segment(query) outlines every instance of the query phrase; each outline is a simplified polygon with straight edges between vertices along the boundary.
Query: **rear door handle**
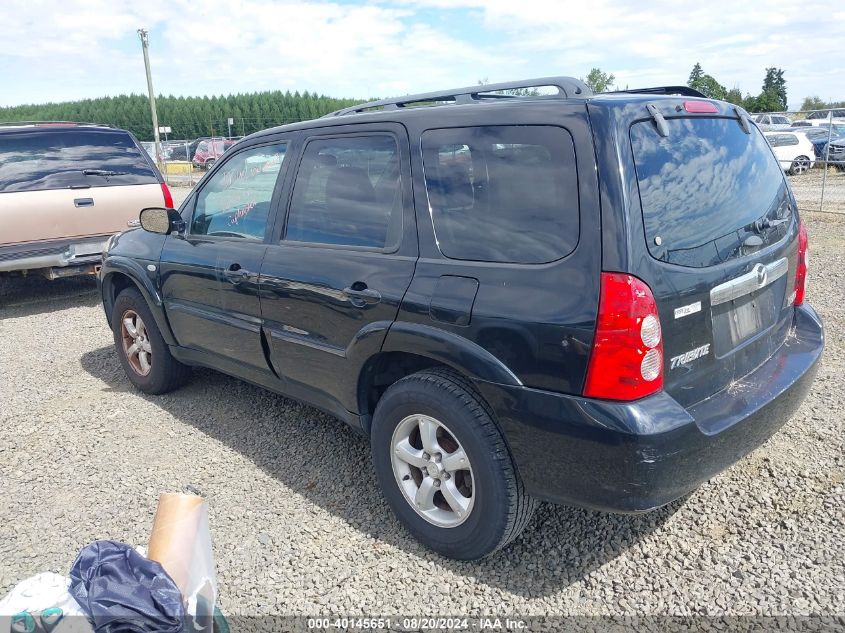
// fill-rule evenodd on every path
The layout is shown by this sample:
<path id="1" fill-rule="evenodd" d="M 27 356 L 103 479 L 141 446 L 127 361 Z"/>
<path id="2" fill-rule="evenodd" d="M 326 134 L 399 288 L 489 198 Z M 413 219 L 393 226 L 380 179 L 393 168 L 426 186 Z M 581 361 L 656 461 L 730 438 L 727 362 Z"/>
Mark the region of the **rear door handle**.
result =
<path id="1" fill-rule="evenodd" d="M 94 202 L 93 198 L 77 198 L 73 200 L 76 208 L 83 207 L 90 207 L 94 206 Z"/>
<path id="2" fill-rule="evenodd" d="M 249 270 L 242 268 L 239 264 L 235 263 L 224 270 L 224 274 L 229 281 L 234 284 L 238 284 L 248 280 L 255 273 L 251 273 Z"/>
<path id="3" fill-rule="evenodd" d="M 343 293 L 355 302 L 362 303 L 378 303 L 382 299 L 381 295 L 377 290 L 369 289 L 361 282 L 357 282 L 350 287 L 343 288 Z"/>

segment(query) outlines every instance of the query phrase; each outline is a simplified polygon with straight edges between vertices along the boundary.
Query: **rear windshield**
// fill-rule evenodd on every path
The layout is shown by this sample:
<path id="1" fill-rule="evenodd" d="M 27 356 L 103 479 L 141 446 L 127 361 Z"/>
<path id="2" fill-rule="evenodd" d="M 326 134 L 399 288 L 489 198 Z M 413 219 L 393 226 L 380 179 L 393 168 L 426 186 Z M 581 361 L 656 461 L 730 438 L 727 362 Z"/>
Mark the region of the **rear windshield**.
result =
<path id="1" fill-rule="evenodd" d="M 158 183 L 157 176 L 142 152 L 126 132 L 86 130 L 45 130 L 0 134 L 0 192 L 7 192 L 58 189 L 73 187 L 93 187 Z"/>
<path id="2" fill-rule="evenodd" d="M 690 267 L 702 267 L 715 265 L 777 242 L 786 235 L 791 211 L 786 183 L 781 170 L 763 136 L 755 129 L 746 135 L 736 119 L 716 118 L 666 119 L 669 134 L 665 137 L 660 136 L 651 120 L 637 123 L 631 127 L 631 138 L 648 245 L 652 255 L 660 260 Z"/>

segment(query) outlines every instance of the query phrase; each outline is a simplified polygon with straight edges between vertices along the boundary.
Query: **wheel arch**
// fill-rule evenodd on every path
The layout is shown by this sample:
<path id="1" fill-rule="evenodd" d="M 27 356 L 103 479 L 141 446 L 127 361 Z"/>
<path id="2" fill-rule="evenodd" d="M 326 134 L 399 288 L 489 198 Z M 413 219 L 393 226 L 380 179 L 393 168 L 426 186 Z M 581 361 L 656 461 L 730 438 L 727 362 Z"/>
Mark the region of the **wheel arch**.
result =
<path id="1" fill-rule="evenodd" d="M 115 301 L 120 292 L 128 288 L 134 288 L 138 290 L 147 304 L 165 341 L 169 345 L 177 345 L 165 314 L 162 298 L 149 275 L 137 261 L 128 258 L 111 256 L 105 260 L 101 272 L 101 291 L 102 299 L 107 318 L 111 324 L 112 312 Z"/>
<path id="2" fill-rule="evenodd" d="M 368 433 L 372 415 L 379 400 L 388 387 L 405 376 L 427 369 L 440 368 L 453 370 L 468 380 L 478 380 L 515 386 L 523 384 L 501 361 L 479 345 L 457 334 L 429 326 L 409 323 L 394 323 L 390 329 L 381 350 L 373 354 L 362 364 L 357 383 L 357 404 L 364 431 Z"/>

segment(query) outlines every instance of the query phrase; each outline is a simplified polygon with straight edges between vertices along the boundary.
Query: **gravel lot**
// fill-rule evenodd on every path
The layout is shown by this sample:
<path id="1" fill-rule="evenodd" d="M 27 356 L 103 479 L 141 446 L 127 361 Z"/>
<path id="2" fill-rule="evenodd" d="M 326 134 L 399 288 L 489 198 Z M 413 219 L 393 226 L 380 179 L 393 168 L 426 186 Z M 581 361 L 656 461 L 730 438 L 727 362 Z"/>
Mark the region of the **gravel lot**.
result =
<path id="1" fill-rule="evenodd" d="M 819 211 L 841 213 L 845 214 L 845 172 L 837 170 L 833 167 L 828 167 L 826 182 L 824 172 L 821 168 L 815 168 L 806 173 L 799 176 L 789 177 L 790 183 L 797 200 L 799 207 L 802 211 Z M 822 199 L 822 186 L 824 182 L 824 199 Z"/>
<path id="2" fill-rule="evenodd" d="M 92 281 L 30 279 L 9 284 L 0 300 L 0 471 L 0 596 L 19 581 L 42 570 L 66 573 L 78 550 L 93 539 L 108 538 L 146 545 L 159 491 L 195 488 L 209 499 L 223 610 L 228 614 L 366 615 L 511 614 L 527 615 L 618 614 L 845 614 L 845 457 L 843 451 L 845 348 L 845 217 L 807 214 L 811 243 L 810 300 L 826 319 L 829 344 L 813 392 L 791 422 L 766 445 L 680 502 L 643 516 L 616 516 L 562 507 L 543 506 L 521 538 L 494 557 L 478 563 L 455 563 L 424 551 L 392 518 L 376 487 L 365 440 L 325 414 L 212 371 L 198 370 L 188 387 L 164 397 L 144 397 L 130 388 L 120 368 Z"/>

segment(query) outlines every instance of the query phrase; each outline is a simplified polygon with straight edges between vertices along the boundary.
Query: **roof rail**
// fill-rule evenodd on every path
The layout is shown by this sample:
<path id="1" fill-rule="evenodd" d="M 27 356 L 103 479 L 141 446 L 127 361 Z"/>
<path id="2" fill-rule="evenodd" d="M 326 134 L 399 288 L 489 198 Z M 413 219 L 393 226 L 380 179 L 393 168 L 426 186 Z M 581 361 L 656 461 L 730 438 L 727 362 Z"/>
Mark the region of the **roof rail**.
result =
<path id="1" fill-rule="evenodd" d="M 641 88 L 633 89 L 610 91 L 611 94 L 627 93 L 636 94 L 676 95 L 696 97 L 709 98 L 705 95 L 697 90 L 687 86 L 663 86 L 661 87 Z"/>
<path id="2" fill-rule="evenodd" d="M 535 79 L 489 84 L 481 84 L 463 88 L 415 94 L 364 103 L 338 110 L 323 117 L 341 116 L 358 113 L 377 108 L 393 110 L 406 107 L 412 104 L 423 104 L 427 102 L 451 102 L 457 104 L 477 103 L 483 100 L 518 98 L 520 95 L 502 94 L 493 94 L 502 91 L 546 87 L 557 87 L 557 95 L 541 95 L 536 98 L 553 98 L 560 99 L 589 97 L 593 92 L 580 80 L 569 77 L 545 77 Z"/>
<path id="3" fill-rule="evenodd" d="M 106 124 L 72 121 L 60 121 L 43 120 L 39 121 L 0 121 L 0 126 L 9 126 L 48 125 L 58 125 L 81 126 L 90 126 L 110 128 L 114 128 L 114 126 Z"/>

